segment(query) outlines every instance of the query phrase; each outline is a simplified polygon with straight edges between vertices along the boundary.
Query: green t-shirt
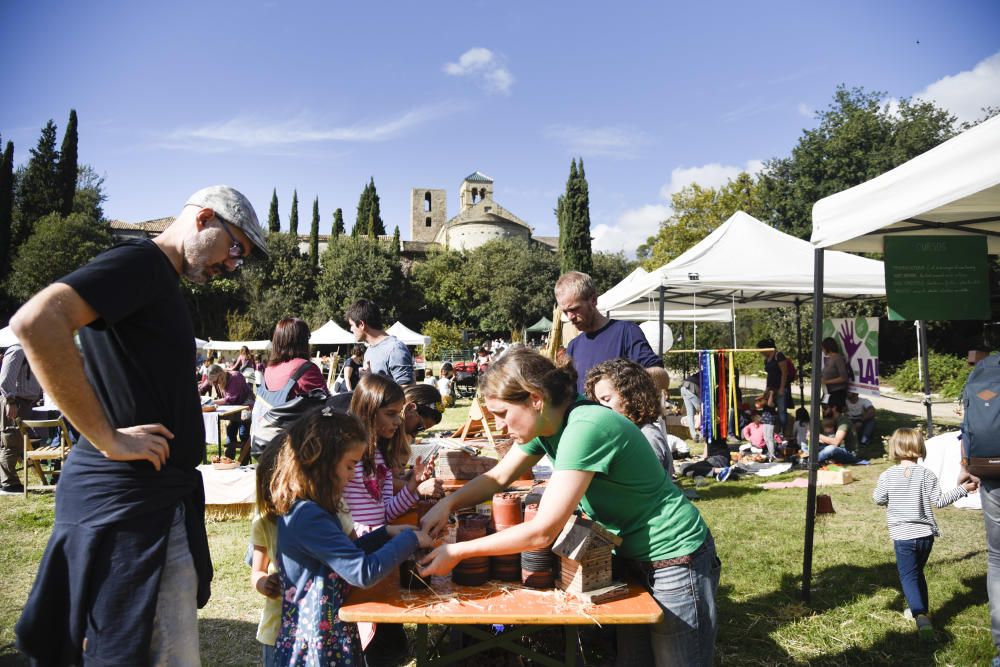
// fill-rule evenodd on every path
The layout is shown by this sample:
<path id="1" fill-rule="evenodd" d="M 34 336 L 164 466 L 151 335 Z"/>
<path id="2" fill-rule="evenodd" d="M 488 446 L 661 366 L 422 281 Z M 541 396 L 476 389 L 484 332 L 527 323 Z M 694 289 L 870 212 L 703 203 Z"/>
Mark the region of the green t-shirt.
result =
<path id="1" fill-rule="evenodd" d="M 533 456 L 545 454 L 553 461 L 554 469 L 594 472 L 594 476 L 580 503 L 580 508 L 624 541 L 617 549 L 618 554 L 630 559 L 649 561 L 678 557 L 694 552 L 706 539 L 708 529 L 698 511 L 674 484 L 661 465 L 641 430 L 625 417 L 603 406 L 582 405 L 571 412 L 567 423 L 553 436 L 537 438 L 520 446 L 524 452 Z"/>
<path id="2" fill-rule="evenodd" d="M 858 445 L 858 440 L 849 416 L 842 414 L 837 418 L 836 423 L 837 431 L 845 431 L 845 437 L 841 444 L 841 447 L 852 451 L 857 451 Z"/>

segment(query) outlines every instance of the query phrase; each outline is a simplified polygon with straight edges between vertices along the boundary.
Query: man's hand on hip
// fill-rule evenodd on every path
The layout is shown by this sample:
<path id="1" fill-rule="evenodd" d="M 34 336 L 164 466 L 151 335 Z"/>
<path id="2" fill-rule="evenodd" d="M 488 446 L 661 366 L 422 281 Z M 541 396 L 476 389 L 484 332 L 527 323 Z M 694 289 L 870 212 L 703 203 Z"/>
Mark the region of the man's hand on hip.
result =
<path id="1" fill-rule="evenodd" d="M 7 400 L 5 407 L 5 413 L 6 419 L 13 421 L 18 417 L 19 412 L 17 404 L 13 398 Z"/>
<path id="2" fill-rule="evenodd" d="M 168 441 L 174 437 L 173 433 L 161 424 L 145 424 L 116 430 L 114 438 L 108 446 L 99 448 L 107 459 L 119 461 L 146 460 L 153 464 L 155 469 L 159 471 L 166 461 L 170 453 Z"/>

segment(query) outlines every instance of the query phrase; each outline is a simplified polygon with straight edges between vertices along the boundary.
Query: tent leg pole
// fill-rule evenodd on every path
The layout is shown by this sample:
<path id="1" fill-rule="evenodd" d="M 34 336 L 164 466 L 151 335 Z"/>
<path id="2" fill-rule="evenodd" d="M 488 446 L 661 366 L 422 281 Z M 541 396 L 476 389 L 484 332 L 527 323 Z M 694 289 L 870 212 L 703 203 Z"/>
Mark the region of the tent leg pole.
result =
<path id="1" fill-rule="evenodd" d="M 934 433 L 932 414 L 932 406 L 930 392 L 929 370 L 928 366 L 929 353 L 927 337 L 926 322 L 920 319 L 917 324 L 918 339 L 920 348 L 920 362 L 923 379 L 923 388 L 924 396 L 923 401 L 926 408 L 926 418 L 927 438 L 933 437 Z"/>
<path id="2" fill-rule="evenodd" d="M 803 565 L 802 600 L 809 604 L 811 596 L 812 565 L 815 519 L 819 435 L 821 419 L 820 411 L 821 363 L 822 365 L 820 338 L 822 334 L 823 314 L 824 250 L 817 248 L 814 252 L 814 314 L 811 384 L 811 417 L 808 484 Z"/>
<path id="3" fill-rule="evenodd" d="M 658 329 L 659 333 L 658 337 L 659 341 L 658 350 L 658 355 L 662 358 L 664 351 L 663 329 L 664 323 L 664 295 L 665 289 L 662 285 L 658 288 L 659 298 L 659 327 Z"/>
<path id="4" fill-rule="evenodd" d="M 797 298 L 795 302 L 796 310 L 797 348 L 798 377 L 800 392 L 800 406 L 804 407 L 805 403 L 804 398 L 804 377 L 802 371 L 804 366 L 803 361 L 802 329 L 801 322 L 801 301 Z"/>

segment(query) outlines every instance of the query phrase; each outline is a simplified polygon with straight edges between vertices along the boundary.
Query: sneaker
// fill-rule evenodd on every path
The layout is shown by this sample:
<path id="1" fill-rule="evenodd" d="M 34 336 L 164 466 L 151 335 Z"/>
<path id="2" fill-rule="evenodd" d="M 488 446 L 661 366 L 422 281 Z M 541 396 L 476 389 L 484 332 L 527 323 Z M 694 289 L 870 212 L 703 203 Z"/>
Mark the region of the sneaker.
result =
<path id="1" fill-rule="evenodd" d="M 913 620 L 914 618 L 911 608 L 907 608 L 903 613 L 904 618 L 907 620 Z"/>
<path id="2" fill-rule="evenodd" d="M 720 482 L 724 482 L 729 479 L 732 473 L 732 466 L 727 466 L 720 471 L 717 476 L 717 480 Z"/>
<path id="3" fill-rule="evenodd" d="M 922 641 L 933 641 L 934 637 L 934 633 L 932 624 L 929 618 L 924 614 L 920 614 L 916 616 L 916 623 L 918 635 Z"/>
<path id="4" fill-rule="evenodd" d="M 870 465 L 870 461 L 868 460 L 857 460 L 854 465 Z"/>
<path id="5" fill-rule="evenodd" d="M 0 495 L 12 496 L 15 495 L 24 495 L 24 487 L 20 485 L 14 486 L 0 487 Z"/>
<path id="6" fill-rule="evenodd" d="M 991 667 L 1000 667 L 1000 655 L 994 657 L 991 663 Z"/>

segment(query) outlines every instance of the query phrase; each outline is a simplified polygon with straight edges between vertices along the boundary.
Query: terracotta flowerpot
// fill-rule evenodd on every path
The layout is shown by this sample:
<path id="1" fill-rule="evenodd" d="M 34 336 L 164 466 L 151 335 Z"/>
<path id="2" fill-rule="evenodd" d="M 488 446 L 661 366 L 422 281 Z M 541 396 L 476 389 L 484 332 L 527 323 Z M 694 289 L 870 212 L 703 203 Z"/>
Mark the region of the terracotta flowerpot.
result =
<path id="1" fill-rule="evenodd" d="M 831 496 L 827 494 L 819 494 L 816 498 L 816 514 L 835 513 Z"/>
<path id="2" fill-rule="evenodd" d="M 535 516 L 538 510 L 538 505 L 539 504 L 535 503 L 525 505 L 523 515 L 523 521 L 526 522 Z"/>
<path id="3" fill-rule="evenodd" d="M 508 527 L 520 524 L 523 520 L 523 516 L 521 508 L 522 494 L 512 493 L 498 493 L 493 496 L 492 505 L 492 514 L 494 523 L 499 531 L 501 526 Z"/>
<path id="4" fill-rule="evenodd" d="M 428 511 L 436 505 L 437 501 L 436 499 L 422 499 L 417 502 L 416 507 L 418 525 L 420 520 Z"/>

